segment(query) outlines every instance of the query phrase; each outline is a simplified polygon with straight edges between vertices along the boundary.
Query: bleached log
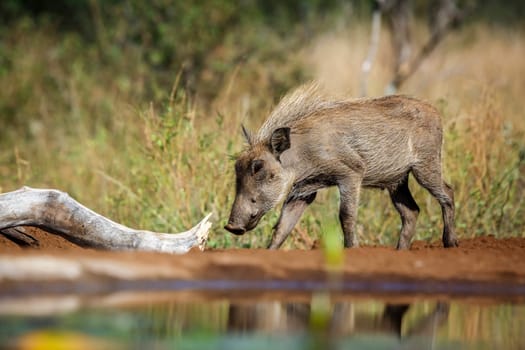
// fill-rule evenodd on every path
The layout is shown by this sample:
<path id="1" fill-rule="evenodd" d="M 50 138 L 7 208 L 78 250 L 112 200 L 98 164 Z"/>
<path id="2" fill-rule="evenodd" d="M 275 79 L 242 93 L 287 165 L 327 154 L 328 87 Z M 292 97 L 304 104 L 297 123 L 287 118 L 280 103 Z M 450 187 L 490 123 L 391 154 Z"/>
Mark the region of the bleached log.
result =
<path id="1" fill-rule="evenodd" d="M 204 250 L 211 224 L 208 220 L 211 214 L 207 215 L 202 221 L 188 231 L 177 233 L 160 233 L 143 230 L 132 229 L 112 221 L 77 202 L 66 193 L 55 189 L 35 189 L 25 187 L 16 191 L 0 194 L 0 230 L 21 226 L 37 226 L 56 233 L 81 246 L 109 250 L 137 250 L 173 253 L 184 253 L 195 247 Z"/>

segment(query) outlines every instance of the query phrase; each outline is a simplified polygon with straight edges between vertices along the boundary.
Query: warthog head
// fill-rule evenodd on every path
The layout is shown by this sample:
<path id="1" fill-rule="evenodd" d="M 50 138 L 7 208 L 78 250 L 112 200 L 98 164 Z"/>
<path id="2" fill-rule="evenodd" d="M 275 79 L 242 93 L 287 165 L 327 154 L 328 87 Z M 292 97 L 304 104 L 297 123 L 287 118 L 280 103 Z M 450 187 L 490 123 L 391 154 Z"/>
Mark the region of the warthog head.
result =
<path id="1" fill-rule="evenodd" d="M 274 131 L 268 143 L 260 142 L 253 144 L 248 133 L 243 128 L 249 147 L 239 155 L 235 163 L 236 183 L 236 194 L 229 219 L 225 229 L 236 235 L 241 235 L 255 228 L 263 216 L 280 202 L 287 193 L 287 189 L 289 185 L 289 178 L 280 161 L 280 154 L 290 147 L 290 128 L 280 128 Z"/>

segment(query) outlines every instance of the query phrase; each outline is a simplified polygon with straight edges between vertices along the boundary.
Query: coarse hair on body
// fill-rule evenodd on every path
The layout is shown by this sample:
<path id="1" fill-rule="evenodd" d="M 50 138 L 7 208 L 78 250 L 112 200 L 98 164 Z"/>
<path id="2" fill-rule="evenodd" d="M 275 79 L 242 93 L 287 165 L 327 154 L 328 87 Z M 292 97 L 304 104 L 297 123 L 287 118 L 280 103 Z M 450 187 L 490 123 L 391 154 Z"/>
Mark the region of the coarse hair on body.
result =
<path id="1" fill-rule="evenodd" d="M 332 121 L 346 119 L 352 114 L 355 120 L 358 113 L 358 119 L 362 119 L 363 122 L 368 121 L 382 122 L 388 119 L 388 123 L 396 124 L 404 123 L 403 118 L 417 119 L 424 114 L 419 109 L 423 108 L 426 115 L 434 117 L 436 122 L 440 123 L 439 113 L 429 104 L 409 96 L 397 95 L 392 95 L 376 98 L 340 98 L 329 95 L 323 91 L 321 86 L 314 81 L 301 86 L 284 96 L 266 119 L 257 132 L 252 135 L 245 134 L 251 146 L 266 144 L 275 130 L 284 127 L 290 127 L 293 131 L 298 124 L 303 124 L 302 128 L 310 123 L 306 120 L 313 118 L 318 121 L 326 118 Z M 411 110 L 413 106 L 408 102 L 416 102 L 419 106 L 416 113 Z M 377 111 L 385 113 L 381 118 L 377 117 Z"/>
<path id="2" fill-rule="evenodd" d="M 260 128 L 253 136 L 252 144 L 265 143 L 271 136 L 273 131 L 281 127 L 290 127 L 299 121 L 321 110 L 328 108 L 332 108 L 336 106 L 338 102 L 331 100 L 321 89 L 318 83 L 310 82 L 299 87 L 283 97 Z"/>

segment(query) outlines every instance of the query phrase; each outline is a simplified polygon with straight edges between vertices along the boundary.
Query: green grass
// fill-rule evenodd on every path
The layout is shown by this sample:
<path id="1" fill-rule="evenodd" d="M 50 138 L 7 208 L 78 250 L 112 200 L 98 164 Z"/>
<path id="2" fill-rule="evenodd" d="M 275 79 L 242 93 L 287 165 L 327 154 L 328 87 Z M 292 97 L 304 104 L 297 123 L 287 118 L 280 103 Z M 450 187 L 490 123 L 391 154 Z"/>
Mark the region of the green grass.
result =
<path id="1" fill-rule="evenodd" d="M 131 53 L 112 60 L 99 56 L 97 47 L 73 33 L 60 33 L 50 26 L 23 20 L 5 30 L 0 49 L 0 118 L 2 124 L 0 144 L 0 191 L 5 192 L 24 186 L 59 188 L 90 208 L 125 225 L 159 231 L 182 231 L 194 225 L 208 212 L 214 213 L 209 247 L 266 247 L 278 214 L 278 208 L 267 215 L 254 232 L 237 238 L 223 230 L 234 195 L 233 157 L 244 147 L 239 124 L 244 123 L 254 129 L 261 124 L 278 97 L 288 89 L 311 78 L 318 79 L 333 91 L 356 97 L 359 84 L 359 63 L 366 55 L 368 25 L 353 24 L 344 29 L 320 33 L 307 43 L 290 36 L 278 36 L 265 26 L 269 38 L 264 43 L 252 32 L 246 34 L 252 45 L 250 54 L 241 64 L 225 59 L 245 50 L 233 41 L 227 41 L 205 59 L 213 68 L 201 70 L 194 92 L 188 94 L 182 82 L 182 71 L 165 71 L 160 80 L 158 70 Z M 401 91 L 432 101 L 442 111 L 445 131 L 444 156 L 445 177 L 455 188 L 458 232 L 461 237 L 493 234 L 499 237 L 525 235 L 525 142 L 525 117 L 522 106 L 525 47 L 523 32 L 488 28 L 482 25 L 473 25 L 451 35 Z M 386 194 L 380 191 L 363 191 L 357 225 L 361 243 L 395 245 L 400 221 Z M 322 192 L 305 214 L 285 246 L 289 248 L 305 248 L 328 232 L 337 232 L 338 193 L 334 188 Z M 439 240 L 442 225 L 439 205 L 428 193 L 411 181 L 414 195 L 421 208 L 417 239 Z M 388 64 L 391 60 L 387 40 L 383 39 L 377 63 L 371 75 L 371 94 L 380 95 L 388 79 Z"/>

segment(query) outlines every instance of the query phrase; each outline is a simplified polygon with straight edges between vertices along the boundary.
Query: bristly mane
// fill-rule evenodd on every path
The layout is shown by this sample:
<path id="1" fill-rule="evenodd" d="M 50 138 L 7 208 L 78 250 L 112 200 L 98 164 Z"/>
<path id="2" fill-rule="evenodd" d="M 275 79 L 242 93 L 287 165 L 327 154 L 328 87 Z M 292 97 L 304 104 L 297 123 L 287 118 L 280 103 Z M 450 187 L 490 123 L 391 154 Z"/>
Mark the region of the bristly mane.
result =
<path id="1" fill-rule="evenodd" d="M 333 107 L 337 102 L 330 100 L 322 93 L 318 84 L 314 83 L 310 83 L 301 86 L 290 93 L 286 94 L 277 105 L 257 132 L 253 136 L 253 143 L 267 142 L 275 129 L 282 127 L 293 127 L 296 121 L 300 120 L 310 115 L 315 112 L 325 108 Z"/>

